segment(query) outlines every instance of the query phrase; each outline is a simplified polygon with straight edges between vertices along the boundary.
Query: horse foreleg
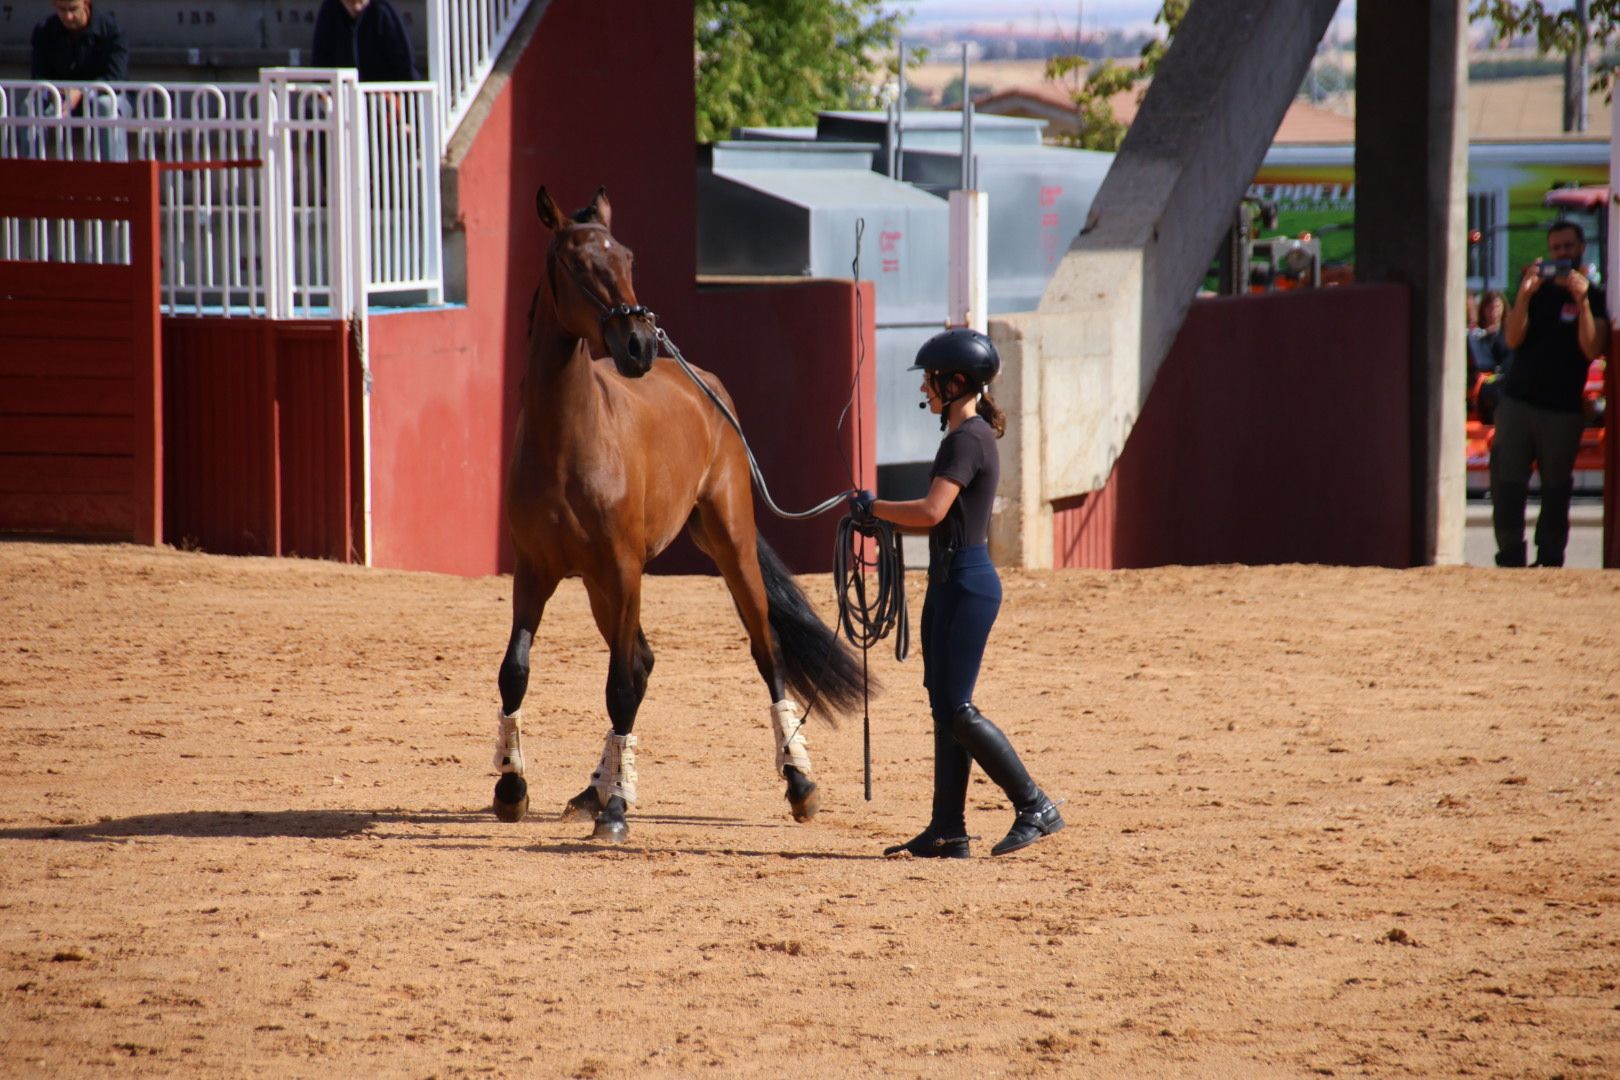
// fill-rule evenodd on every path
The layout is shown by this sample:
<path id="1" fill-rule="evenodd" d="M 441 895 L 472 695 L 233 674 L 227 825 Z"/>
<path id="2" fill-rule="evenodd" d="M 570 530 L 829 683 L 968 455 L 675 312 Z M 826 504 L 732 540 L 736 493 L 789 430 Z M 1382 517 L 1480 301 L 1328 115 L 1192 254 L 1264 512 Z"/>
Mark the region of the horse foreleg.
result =
<path id="1" fill-rule="evenodd" d="M 636 738 L 632 731 L 653 665 L 653 654 L 639 623 L 640 566 L 623 571 L 617 580 L 604 588 L 587 580 L 587 590 L 598 626 L 611 651 L 605 690 L 606 706 L 613 729 L 605 736 L 602 754 L 587 789 L 570 801 L 563 817 L 575 817 L 595 806 L 593 838 L 619 843 L 628 838 L 627 809 L 637 799 Z"/>
<path id="2" fill-rule="evenodd" d="M 612 747 L 613 734 L 609 734 L 609 742 L 604 744 L 603 756 L 586 787 L 566 804 L 561 815 L 561 821 L 594 822 L 606 807 L 606 800 L 599 794 L 597 780 L 608 765 L 607 759 Z M 638 681 L 640 688 L 635 694 L 637 711 L 654 663 L 654 655 L 642 631 L 638 630 L 635 662 L 631 675 L 632 680 Z M 610 685 L 614 677 L 610 667 Z M 610 687 L 609 694 L 614 693 Z"/>
<path id="3" fill-rule="evenodd" d="M 527 811 L 528 799 L 524 757 L 521 744 L 520 714 L 530 675 L 530 649 L 546 603 L 556 586 L 556 581 L 544 579 L 531 564 L 520 560 L 513 577 L 513 621 L 507 649 L 499 672 L 501 702 L 492 767 L 502 774 L 495 787 L 492 804 L 494 812 L 504 822 L 520 821 Z"/>
<path id="4" fill-rule="evenodd" d="M 819 789 L 811 777 L 812 767 L 798 706 L 786 695 L 781 658 L 770 622 L 768 597 L 759 564 L 756 536 L 751 516 L 731 513 L 720 503 L 701 503 L 689 529 L 694 541 L 714 560 L 727 585 L 750 640 L 751 656 L 771 695 L 770 724 L 775 750 L 775 764 L 778 775 L 786 781 L 785 795 L 795 821 L 810 821 L 819 809 Z"/>

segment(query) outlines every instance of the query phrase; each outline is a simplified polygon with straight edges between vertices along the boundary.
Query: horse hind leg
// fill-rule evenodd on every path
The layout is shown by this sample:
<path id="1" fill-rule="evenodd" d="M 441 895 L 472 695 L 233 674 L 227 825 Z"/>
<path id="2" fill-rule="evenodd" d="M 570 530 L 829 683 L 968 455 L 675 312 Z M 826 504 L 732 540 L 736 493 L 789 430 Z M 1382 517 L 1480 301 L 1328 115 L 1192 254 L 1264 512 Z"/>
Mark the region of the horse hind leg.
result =
<path id="1" fill-rule="evenodd" d="M 508 645 L 499 673 L 501 702 L 493 765 L 501 775 L 493 791 L 492 810 L 504 822 L 518 822 L 525 816 L 529 802 L 520 732 L 521 706 L 526 693 L 530 672 L 530 650 L 546 603 L 555 589 L 556 582 L 542 577 L 531 564 L 520 560 L 513 577 L 513 623 Z"/>
<path id="2" fill-rule="evenodd" d="M 782 661 L 770 622 L 768 594 L 759 562 L 757 540 L 751 516 L 732 513 L 717 503 L 701 503 L 688 529 L 697 545 L 714 560 L 726 583 L 749 638 L 751 654 L 771 696 L 770 717 L 777 773 L 786 783 L 785 797 L 795 822 L 809 822 L 819 810 L 819 789 L 812 777 L 812 768 L 798 705 L 786 695 Z"/>

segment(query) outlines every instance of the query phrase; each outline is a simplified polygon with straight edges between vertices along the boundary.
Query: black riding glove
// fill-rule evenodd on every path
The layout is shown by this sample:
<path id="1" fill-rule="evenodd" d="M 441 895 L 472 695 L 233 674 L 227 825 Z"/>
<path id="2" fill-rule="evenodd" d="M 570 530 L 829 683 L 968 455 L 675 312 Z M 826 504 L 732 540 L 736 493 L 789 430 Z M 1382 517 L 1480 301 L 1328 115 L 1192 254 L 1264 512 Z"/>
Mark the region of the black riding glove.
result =
<path id="1" fill-rule="evenodd" d="M 863 489 L 850 492 L 848 497 L 849 515 L 854 523 L 858 526 L 870 525 L 876 520 L 872 512 L 872 506 L 875 500 L 874 494 L 868 490 Z"/>

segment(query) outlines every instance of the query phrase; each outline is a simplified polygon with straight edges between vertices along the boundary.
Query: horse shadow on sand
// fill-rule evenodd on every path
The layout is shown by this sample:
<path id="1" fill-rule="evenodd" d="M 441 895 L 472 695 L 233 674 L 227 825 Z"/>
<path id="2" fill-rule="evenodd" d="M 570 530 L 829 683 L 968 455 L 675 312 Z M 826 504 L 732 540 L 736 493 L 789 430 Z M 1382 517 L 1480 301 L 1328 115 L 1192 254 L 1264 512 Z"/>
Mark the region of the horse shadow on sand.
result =
<path id="1" fill-rule="evenodd" d="M 329 809 L 261 811 L 201 810 L 107 818 L 95 822 L 0 828 L 0 840 L 46 840 L 96 842 L 114 842 L 156 837 L 254 839 L 260 838 L 341 839 L 364 834 L 374 839 L 425 842 L 437 848 L 479 848 L 473 837 L 460 828 L 444 832 L 398 831 L 401 826 L 441 826 L 496 825 L 487 810 L 375 810 Z M 522 829 L 503 826 L 477 839 L 492 840 L 511 839 L 530 853 L 560 855 L 671 855 L 860 860 L 879 857 L 862 853 L 794 850 L 789 847 L 761 850 L 724 845 L 651 847 L 588 841 L 536 841 Z M 696 815 L 656 814 L 635 820 L 644 825 L 723 827 L 788 828 L 783 824 Z"/>
<path id="2" fill-rule="evenodd" d="M 379 826 L 415 824 L 440 825 L 488 822 L 488 813 L 442 810 L 365 810 L 337 809 L 264 811 L 202 810 L 137 815 L 86 822 L 0 829 L 0 839 L 32 840 L 103 841 L 163 836 L 193 838 L 343 838 L 376 831 Z"/>

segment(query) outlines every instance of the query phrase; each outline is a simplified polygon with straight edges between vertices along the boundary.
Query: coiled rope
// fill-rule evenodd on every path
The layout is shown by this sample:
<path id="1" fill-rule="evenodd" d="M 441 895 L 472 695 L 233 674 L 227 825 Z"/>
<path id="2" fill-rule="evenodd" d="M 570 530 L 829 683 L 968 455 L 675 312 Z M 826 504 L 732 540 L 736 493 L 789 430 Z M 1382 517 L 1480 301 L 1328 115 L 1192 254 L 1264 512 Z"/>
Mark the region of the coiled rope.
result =
<path id="1" fill-rule="evenodd" d="M 904 661 L 909 653 L 909 621 L 904 590 L 904 564 L 899 535 L 889 521 L 877 520 L 857 525 L 851 516 L 846 516 L 839 522 L 835 550 L 834 578 L 840 625 L 847 640 L 864 652 L 895 633 L 895 660 Z M 875 593 L 868 594 L 869 581 L 865 569 L 875 567 Z M 873 550 L 871 560 L 865 558 L 862 550 L 868 541 Z"/>

